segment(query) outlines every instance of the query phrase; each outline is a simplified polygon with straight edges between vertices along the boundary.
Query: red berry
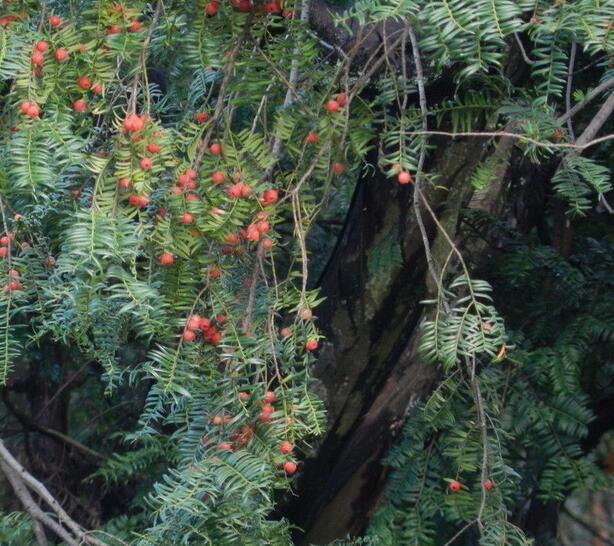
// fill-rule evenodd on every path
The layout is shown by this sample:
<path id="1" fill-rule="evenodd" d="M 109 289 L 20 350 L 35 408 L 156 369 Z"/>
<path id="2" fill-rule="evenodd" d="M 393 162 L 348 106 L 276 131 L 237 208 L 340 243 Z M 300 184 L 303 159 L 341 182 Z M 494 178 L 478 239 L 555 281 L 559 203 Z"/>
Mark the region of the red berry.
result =
<path id="1" fill-rule="evenodd" d="M 92 84 L 91 80 L 86 76 L 83 76 L 78 79 L 77 83 L 80 88 L 84 90 L 90 89 L 90 88 Z"/>
<path id="2" fill-rule="evenodd" d="M 280 444 L 279 449 L 280 453 L 286 455 L 292 453 L 294 447 L 290 442 L 286 441 L 285 441 Z"/>
<path id="3" fill-rule="evenodd" d="M 408 184 L 412 182 L 412 178 L 410 173 L 406 171 L 401 171 L 397 176 L 398 182 L 399 184 L 404 185 Z"/>
<path id="4" fill-rule="evenodd" d="M 225 182 L 226 181 L 226 177 L 224 173 L 220 171 L 216 171 L 211 175 L 211 180 L 213 184 L 221 184 Z"/>
<path id="5" fill-rule="evenodd" d="M 318 341 L 314 339 L 310 339 L 305 343 L 305 347 L 307 351 L 312 352 L 318 349 L 319 345 Z"/>
<path id="6" fill-rule="evenodd" d="M 239 399 L 242 401 L 248 401 L 250 397 L 249 393 L 245 392 L 240 392 L 239 395 Z"/>
<path id="7" fill-rule="evenodd" d="M 20 290 L 22 287 L 21 283 L 17 280 L 13 280 L 9 282 L 7 286 L 8 291 L 13 291 Z"/>
<path id="8" fill-rule="evenodd" d="M 197 177 L 198 176 L 196 171 L 193 169 L 187 169 L 185 173 L 189 180 L 195 180 Z"/>
<path id="9" fill-rule="evenodd" d="M 141 169 L 147 171 L 151 169 L 153 165 L 152 159 L 148 158 L 145 158 L 141 159 L 140 164 Z"/>
<path id="10" fill-rule="evenodd" d="M 262 245 L 263 249 L 268 250 L 270 250 L 273 246 L 273 242 L 272 240 L 267 238 L 262 241 Z"/>
<path id="11" fill-rule="evenodd" d="M 210 269 L 209 274 L 209 278 L 213 280 L 216 279 L 217 279 L 221 276 L 221 272 L 218 267 L 214 267 Z"/>
<path id="12" fill-rule="evenodd" d="M 280 8 L 276 1 L 271 1 L 273 2 L 269 2 L 264 5 L 264 9 L 266 13 L 272 14 L 276 13 L 280 11 Z"/>
<path id="13" fill-rule="evenodd" d="M 268 404 L 270 404 L 274 403 L 277 399 L 275 392 L 271 391 L 267 391 L 263 397 L 264 402 Z"/>
<path id="14" fill-rule="evenodd" d="M 122 32 L 120 28 L 116 26 L 112 26 L 107 28 L 106 33 L 108 35 L 114 35 L 121 34 L 121 32 Z"/>
<path id="15" fill-rule="evenodd" d="M 60 17 L 55 15 L 53 15 L 49 17 L 49 21 L 50 25 L 52 28 L 56 28 L 60 26 L 62 22 Z"/>
<path id="16" fill-rule="evenodd" d="M 345 173 L 345 168 L 344 164 L 340 163 L 334 163 L 333 166 L 333 172 L 338 175 L 343 173 L 344 171 Z"/>
<path id="17" fill-rule="evenodd" d="M 294 13 L 290 10 L 283 10 L 282 15 L 284 18 L 288 19 L 292 18 L 293 14 Z"/>
<path id="18" fill-rule="evenodd" d="M 14 278 L 20 278 L 20 274 L 17 270 L 13 269 L 10 269 L 8 272 L 8 276 Z"/>
<path id="19" fill-rule="evenodd" d="M 184 213 L 180 216 L 179 221 L 180 223 L 185 224 L 189 224 L 193 222 L 193 216 L 189 213 Z"/>
<path id="20" fill-rule="evenodd" d="M 220 144 L 219 143 L 215 143 L 211 145 L 209 149 L 211 154 L 215 156 L 221 156 L 222 152 L 222 148 Z"/>
<path id="21" fill-rule="evenodd" d="M 21 102 L 20 109 L 23 114 L 27 114 L 27 113 L 29 109 L 32 105 L 32 103 L 28 101 Z"/>
<path id="22" fill-rule="evenodd" d="M 483 482 L 483 486 L 486 491 L 490 491 L 492 490 L 494 486 L 493 482 L 489 479 L 488 479 Z"/>
<path id="23" fill-rule="evenodd" d="M 449 490 L 453 493 L 457 493 L 461 490 L 462 486 L 460 482 L 456 480 L 452 480 L 449 484 L 448 486 Z"/>
<path id="24" fill-rule="evenodd" d="M 39 107 L 35 104 L 30 104 L 27 109 L 26 114 L 27 117 L 31 118 L 35 118 L 39 117 L 40 113 L 40 111 Z"/>
<path id="25" fill-rule="evenodd" d="M 45 41 L 40 41 L 36 43 L 35 48 L 38 51 L 42 53 L 46 52 L 49 48 L 49 44 Z"/>
<path id="26" fill-rule="evenodd" d="M 36 66 L 40 66 L 43 65 L 44 59 L 44 55 L 39 51 L 34 51 L 31 56 L 31 60 L 32 64 Z"/>
<path id="27" fill-rule="evenodd" d="M 0 247 L 0 258 L 4 258 L 7 257 L 9 251 L 8 247 Z"/>
<path id="28" fill-rule="evenodd" d="M 162 147 L 155 143 L 151 143 L 147 145 L 147 151 L 152 154 L 155 154 L 160 152 Z"/>
<path id="29" fill-rule="evenodd" d="M 63 62 L 67 61 L 69 57 L 69 53 L 66 49 L 62 48 L 60 48 L 56 50 L 54 54 L 55 58 L 58 62 Z"/>
<path id="30" fill-rule="evenodd" d="M 344 107 L 347 103 L 347 95 L 344 93 L 340 93 L 336 95 L 335 99 L 337 103 L 338 103 L 340 107 Z"/>
<path id="31" fill-rule="evenodd" d="M 212 16 L 216 15 L 218 11 L 220 3 L 219 2 L 214 0 L 207 3 L 205 10 L 207 15 Z"/>
<path id="32" fill-rule="evenodd" d="M 186 201 L 190 202 L 194 202 L 199 201 L 199 197 L 198 195 L 193 193 L 190 193 L 186 195 Z"/>
<path id="33" fill-rule="evenodd" d="M 197 112 L 194 116 L 194 120 L 198 123 L 202 124 L 208 121 L 209 117 L 207 113 L 203 112 Z"/>
<path id="34" fill-rule="evenodd" d="M 265 207 L 275 204 L 279 198 L 278 191 L 274 189 L 268 189 L 263 192 L 262 197 L 260 201 L 261 205 Z"/>
<path id="35" fill-rule="evenodd" d="M 235 184 L 230 186 L 227 191 L 228 196 L 233 199 L 239 199 L 242 194 L 242 190 L 240 182 L 239 184 Z"/>
<path id="36" fill-rule="evenodd" d="M 199 315 L 195 314 L 196 315 L 191 315 L 188 319 L 186 323 L 186 329 L 191 330 L 196 330 L 201 328 L 201 323 L 203 320 Z"/>
<path id="37" fill-rule="evenodd" d="M 73 103 L 73 109 L 77 112 L 82 113 L 86 111 L 88 106 L 86 101 L 83 99 L 79 99 Z"/>
<path id="38" fill-rule="evenodd" d="M 132 187 L 132 183 L 130 179 L 126 178 L 120 178 L 118 181 L 118 185 L 120 189 L 124 189 L 124 190 L 128 189 Z"/>
<path id="39" fill-rule="evenodd" d="M 128 31 L 131 32 L 138 32 L 142 30 L 142 25 L 140 21 L 136 20 L 132 22 L 133 23 L 129 26 L 128 27 Z"/>
<path id="40" fill-rule="evenodd" d="M 168 252 L 164 252 L 159 256 L 158 260 L 161 266 L 169 266 L 173 265 L 174 261 L 174 258 L 172 254 Z"/>
<path id="41" fill-rule="evenodd" d="M 318 143 L 320 138 L 318 134 L 314 132 L 309 132 L 306 138 L 306 142 L 309 144 L 314 145 Z"/>
<path id="42" fill-rule="evenodd" d="M 99 82 L 91 87 L 91 91 L 96 94 L 102 94 L 103 90 L 102 86 Z"/>
<path id="43" fill-rule="evenodd" d="M 147 196 L 143 195 L 134 194 L 129 196 L 128 201 L 130 205 L 137 207 L 144 207 L 148 205 L 149 203 L 149 199 Z"/>
<path id="44" fill-rule="evenodd" d="M 11 239 L 7 236 L 2 236 L 4 237 L 0 237 L 0 246 L 5 247 L 9 246 L 11 241 Z"/>
<path id="45" fill-rule="evenodd" d="M 135 133 L 143 129 L 144 125 L 144 120 L 139 116 L 135 114 L 129 114 L 124 121 L 124 128 L 127 132 L 131 133 Z"/>
<path id="46" fill-rule="evenodd" d="M 335 100 L 329 100 L 326 104 L 325 108 L 326 108 L 327 112 L 332 113 L 339 111 L 340 107 L 339 103 Z"/>
<path id="47" fill-rule="evenodd" d="M 282 328 L 280 331 L 280 335 L 284 338 L 291 336 L 291 330 L 288 328 Z"/>
<path id="48" fill-rule="evenodd" d="M 302 320 L 307 321 L 308 321 L 312 320 L 313 316 L 311 309 L 306 308 L 301 312 L 301 316 Z"/>
<path id="49" fill-rule="evenodd" d="M 293 475 L 297 470 L 297 465 L 296 463 L 292 461 L 287 461 L 289 462 L 284 463 L 283 467 L 286 474 L 289 475 Z"/>
<path id="50" fill-rule="evenodd" d="M 219 325 L 223 324 L 226 320 L 226 316 L 222 314 L 217 314 L 219 315 L 216 315 L 215 319 L 218 324 Z"/>
<path id="51" fill-rule="evenodd" d="M 198 328 L 202 330 L 204 332 L 210 329 L 211 327 L 211 321 L 207 318 L 201 318 L 199 322 Z"/>
<path id="52" fill-rule="evenodd" d="M 194 341 L 196 337 L 196 335 L 193 331 L 189 330 L 185 330 L 182 336 L 182 340 L 189 343 Z"/>
<path id="53" fill-rule="evenodd" d="M 218 445 L 218 450 L 223 451 L 232 451 L 232 447 L 230 444 L 226 443 L 222 443 Z"/>

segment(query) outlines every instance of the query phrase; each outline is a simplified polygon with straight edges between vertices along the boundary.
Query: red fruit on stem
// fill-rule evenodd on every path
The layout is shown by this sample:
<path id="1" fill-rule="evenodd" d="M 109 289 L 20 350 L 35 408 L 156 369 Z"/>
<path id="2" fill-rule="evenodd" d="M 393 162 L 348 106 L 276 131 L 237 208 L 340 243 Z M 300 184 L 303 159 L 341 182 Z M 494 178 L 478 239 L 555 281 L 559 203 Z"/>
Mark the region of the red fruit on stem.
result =
<path id="1" fill-rule="evenodd" d="M 8 291 L 16 291 L 21 289 L 22 287 L 21 283 L 17 280 L 13 280 L 9 282 L 7 286 Z"/>
<path id="2" fill-rule="evenodd" d="M 210 329 L 211 325 L 211 321 L 207 318 L 201 318 L 199 322 L 198 328 L 204 331 Z"/>
<path id="3" fill-rule="evenodd" d="M 21 102 L 20 109 L 23 114 L 27 114 L 27 113 L 29 109 L 32 105 L 32 103 L 28 101 Z"/>
<path id="4" fill-rule="evenodd" d="M 129 133 L 135 133 L 143 129 L 144 125 L 144 120 L 139 116 L 135 114 L 129 114 L 124 121 L 124 129 Z"/>
<path id="5" fill-rule="evenodd" d="M 242 190 L 240 182 L 239 184 L 235 184 L 229 187 L 227 191 L 228 196 L 233 199 L 237 199 L 241 198 Z"/>
<path id="6" fill-rule="evenodd" d="M 141 169 L 147 171 L 152 169 L 153 163 L 151 159 L 149 158 L 145 158 L 141 159 L 140 164 Z"/>
<path id="7" fill-rule="evenodd" d="M 128 26 L 128 31 L 131 32 L 138 32 L 142 30 L 142 25 L 140 21 L 136 20 L 132 22 L 130 26 Z"/>
<path id="8" fill-rule="evenodd" d="M 249 400 L 250 396 L 249 393 L 245 392 L 240 392 L 239 395 L 239 399 L 244 402 Z"/>
<path id="9" fill-rule="evenodd" d="M 4 236 L 0 237 L 0 246 L 5 247 L 9 246 L 11 241 L 11 239 L 7 236 Z"/>
<path id="10" fill-rule="evenodd" d="M 263 192 L 260 202 L 262 206 L 266 207 L 274 204 L 278 201 L 279 197 L 278 191 L 274 189 L 268 189 Z"/>
<path id="11" fill-rule="evenodd" d="M 286 455 L 292 453 L 294 446 L 288 441 L 284 441 L 280 444 L 279 449 L 280 453 Z"/>
<path id="12" fill-rule="evenodd" d="M 86 111 L 88 106 L 87 102 L 83 99 L 79 99 L 73 103 L 73 110 L 77 112 L 82 113 Z"/>
<path id="13" fill-rule="evenodd" d="M 306 142 L 309 144 L 314 145 L 318 143 L 320 138 L 318 134 L 314 132 L 309 132 L 306 138 Z"/>
<path id="14" fill-rule="evenodd" d="M 200 200 L 199 196 L 197 194 L 191 193 L 186 195 L 186 201 L 191 202 L 195 202 Z"/>
<path id="15" fill-rule="evenodd" d="M 226 443 L 222 443 L 218 445 L 217 449 L 221 451 L 232 451 L 232 447 L 230 444 Z"/>
<path id="16" fill-rule="evenodd" d="M 159 256 L 158 260 L 160 264 L 161 265 L 167 267 L 173 265 L 174 261 L 174 258 L 172 254 L 168 252 L 164 252 Z"/>
<path id="17" fill-rule="evenodd" d="M 221 156 L 222 154 L 222 148 L 220 144 L 219 143 L 215 143 L 211 145 L 209 149 L 211 154 L 215 156 Z"/>
<path id="18" fill-rule="evenodd" d="M 333 164 L 333 172 L 338 175 L 343 173 L 344 171 L 345 173 L 345 165 L 337 162 Z"/>
<path id="19" fill-rule="evenodd" d="M 340 93 L 336 95 L 335 99 L 341 108 L 342 107 L 346 106 L 347 102 L 347 95 L 344 93 Z"/>
<path id="20" fill-rule="evenodd" d="M 223 324 L 226 320 L 226 316 L 222 314 L 217 314 L 219 315 L 216 315 L 215 319 L 218 324 L 219 325 Z"/>
<path id="21" fill-rule="evenodd" d="M 494 486 L 493 482 L 489 479 L 488 479 L 483 482 L 483 486 L 485 491 L 490 491 L 492 490 Z"/>
<path id="22" fill-rule="evenodd" d="M 129 204 L 138 208 L 147 206 L 149 203 L 149 199 L 147 196 L 143 195 L 134 194 L 129 196 L 128 200 Z"/>
<path id="23" fill-rule="evenodd" d="M 155 143 L 149 143 L 146 148 L 149 153 L 154 154 L 159 153 L 161 150 L 161 146 Z"/>
<path id="24" fill-rule="evenodd" d="M 186 323 L 186 329 L 191 330 L 195 330 L 200 329 L 202 320 L 203 320 L 199 315 L 195 314 L 189 317 Z"/>
<path id="25" fill-rule="evenodd" d="M 326 103 L 325 107 L 328 113 L 335 113 L 339 111 L 340 107 L 339 103 L 335 100 L 330 100 Z"/>
<path id="26" fill-rule="evenodd" d="M 217 279 L 221 276 L 221 272 L 218 267 L 214 267 L 210 269 L 209 274 L 209 278 L 213 280 Z"/>
<path id="27" fill-rule="evenodd" d="M 117 35 L 122 33 L 122 31 L 119 27 L 115 26 L 112 26 L 107 28 L 106 33 L 108 35 Z"/>
<path id="28" fill-rule="evenodd" d="M 193 331 L 189 330 L 185 330 L 182 335 L 182 340 L 189 343 L 194 341 L 196 337 L 196 335 Z"/>
<path id="29" fill-rule="evenodd" d="M 273 404 L 277 399 L 275 392 L 271 391 L 267 391 L 263 397 L 264 402 L 267 404 Z"/>
<path id="30" fill-rule="evenodd" d="M 38 52 L 44 53 L 45 52 L 49 49 L 49 45 L 48 42 L 44 41 L 40 41 L 36 43 L 35 48 Z"/>
<path id="31" fill-rule="evenodd" d="M 132 183 L 130 179 L 126 178 L 120 178 L 118 181 L 118 185 L 120 189 L 124 189 L 124 190 L 128 189 L 132 187 Z"/>
<path id="32" fill-rule="evenodd" d="M 262 241 L 262 246 L 264 250 L 270 250 L 273 246 L 273 242 L 272 240 L 267 238 Z"/>
<path id="33" fill-rule="evenodd" d="M 53 15 L 49 17 L 49 21 L 50 25 L 52 28 L 56 28 L 60 26 L 62 22 L 61 18 L 57 15 Z"/>
<path id="34" fill-rule="evenodd" d="M 39 117 L 40 113 L 40 111 L 39 107 L 35 104 L 30 104 L 26 112 L 26 116 L 33 119 Z"/>
<path id="35" fill-rule="evenodd" d="M 318 349 L 319 345 L 318 341 L 314 339 L 310 339 L 305 343 L 305 347 L 308 352 L 312 352 Z"/>
<path id="36" fill-rule="evenodd" d="M 55 51 L 54 55 L 55 59 L 59 62 L 64 62 L 68 60 L 70 56 L 68 51 L 64 48 L 60 48 Z"/>
<path id="37" fill-rule="evenodd" d="M 302 320 L 307 321 L 308 321 L 312 320 L 313 316 L 311 309 L 306 308 L 301 312 L 301 316 Z"/>
<path id="38" fill-rule="evenodd" d="M 216 171 L 211 175 L 211 180 L 213 184 L 220 184 L 225 182 L 226 181 L 226 177 L 224 173 L 220 171 Z"/>
<path id="39" fill-rule="evenodd" d="M 103 90 L 102 86 L 99 82 L 91 87 L 91 91 L 96 94 L 102 94 Z"/>
<path id="40" fill-rule="evenodd" d="M 402 171 L 398 173 L 397 178 L 399 184 L 404 185 L 408 184 L 412 182 L 412 177 L 410 173 L 406 171 Z"/>
<path id="41" fill-rule="evenodd" d="M 86 76 L 83 76 L 78 79 L 77 83 L 80 88 L 84 90 L 90 89 L 90 88 L 92 84 L 91 80 Z"/>
<path id="42" fill-rule="evenodd" d="M 185 224 L 191 224 L 193 221 L 193 216 L 189 213 L 184 213 L 180 216 L 179 221 L 180 223 Z"/>
<path id="43" fill-rule="evenodd" d="M 0 247 L 0 258 L 6 258 L 7 256 L 9 251 L 8 247 Z"/>
<path id="44" fill-rule="evenodd" d="M 284 338 L 290 337 L 292 333 L 290 329 L 288 328 L 282 328 L 280 331 L 280 335 Z"/>
<path id="45" fill-rule="evenodd" d="M 207 113 L 203 112 L 197 112 L 194 116 L 194 120 L 198 123 L 202 124 L 208 121 L 209 117 Z"/>
<path id="46" fill-rule="evenodd" d="M 269 14 L 274 14 L 279 12 L 280 11 L 280 7 L 275 0 L 271 2 L 268 2 L 264 4 L 264 11 Z"/>
<path id="47" fill-rule="evenodd" d="M 289 462 L 284 463 L 283 467 L 286 474 L 289 475 L 293 475 L 297 470 L 297 465 L 296 463 L 292 461 L 287 461 Z"/>
<path id="48" fill-rule="evenodd" d="M 213 16 L 217 14 L 219 7 L 220 3 L 217 1 L 212 1 L 208 2 L 205 8 L 206 14 L 210 16 Z"/>
<path id="49" fill-rule="evenodd" d="M 39 51 L 34 51 L 31 56 L 31 60 L 32 64 L 38 67 L 42 66 L 44 61 L 44 55 Z"/>
<path id="50" fill-rule="evenodd" d="M 198 176 L 196 171 L 193 169 L 187 169 L 185 173 L 189 180 L 195 180 L 197 177 Z"/>
<path id="51" fill-rule="evenodd" d="M 462 485 L 459 481 L 455 480 L 453 480 L 449 483 L 448 488 L 452 493 L 456 493 L 460 491 L 462 487 Z"/>

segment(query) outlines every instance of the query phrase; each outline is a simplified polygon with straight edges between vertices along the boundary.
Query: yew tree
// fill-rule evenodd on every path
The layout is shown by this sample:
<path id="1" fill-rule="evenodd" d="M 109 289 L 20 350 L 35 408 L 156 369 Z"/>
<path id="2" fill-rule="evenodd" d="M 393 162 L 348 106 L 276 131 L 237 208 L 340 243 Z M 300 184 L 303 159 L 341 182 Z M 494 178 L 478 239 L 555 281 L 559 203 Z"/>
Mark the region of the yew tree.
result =
<path id="1" fill-rule="evenodd" d="M 261 545 L 320 544 L 428 546 L 566 544 L 559 517 L 572 493 L 610 488 L 614 445 L 614 280 L 614 244 L 611 217 L 614 87 L 614 0 L 0 0 L 0 395 L 0 543 L 4 545 Z"/>

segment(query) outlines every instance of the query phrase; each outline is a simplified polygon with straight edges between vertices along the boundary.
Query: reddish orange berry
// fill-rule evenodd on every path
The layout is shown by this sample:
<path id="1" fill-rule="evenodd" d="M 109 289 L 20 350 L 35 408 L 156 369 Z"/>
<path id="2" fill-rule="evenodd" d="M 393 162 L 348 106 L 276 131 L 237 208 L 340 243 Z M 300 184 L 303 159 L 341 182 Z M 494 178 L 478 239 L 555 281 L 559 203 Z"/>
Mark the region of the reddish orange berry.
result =
<path id="1" fill-rule="evenodd" d="M 174 261 L 174 258 L 172 254 L 168 252 L 164 252 L 159 256 L 158 260 L 161 266 L 169 266 L 173 265 Z"/>

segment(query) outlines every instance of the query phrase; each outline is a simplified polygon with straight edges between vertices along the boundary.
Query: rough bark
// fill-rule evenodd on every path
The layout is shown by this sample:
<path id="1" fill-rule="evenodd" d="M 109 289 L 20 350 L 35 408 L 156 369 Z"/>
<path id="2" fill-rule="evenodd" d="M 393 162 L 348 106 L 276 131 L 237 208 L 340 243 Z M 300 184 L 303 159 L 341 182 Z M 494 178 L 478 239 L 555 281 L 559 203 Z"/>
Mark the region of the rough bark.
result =
<path id="1" fill-rule="evenodd" d="M 402 423 L 408 406 L 427 395 L 437 375 L 437 368 L 424 363 L 417 352 L 420 325 L 426 311 L 421 302 L 433 287 L 427 280 L 425 255 L 420 233 L 411 208 L 412 189 L 395 184 L 381 175 L 359 181 L 342 236 L 321 281 L 323 293 L 328 298 L 319 311 L 328 340 L 314 372 L 322 383 L 329 412 L 329 431 L 312 459 L 305 462 L 296 500 L 287 510 L 292 521 L 306 531 L 297 544 L 324 544 L 346 535 L 361 533 L 377 501 L 387 474 L 380 461 Z M 450 235 L 455 238 L 461 208 L 470 202 L 471 190 L 467 180 L 484 154 L 484 148 L 471 141 L 440 142 L 428 169 L 441 175 L 437 180 L 437 189 L 427 187 L 428 200 Z M 491 212 L 502 207 L 506 166 L 486 193 L 475 197 L 471 205 Z M 401 261 L 379 271 L 370 270 L 369 259 L 391 241 L 399 245 Z M 428 213 L 423 214 L 436 262 L 443 263 L 449 252 Z M 501 141 L 497 151 L 503 158 L 511 153 L 511 141 Z M 310 503 L 300 502 L 307 497 Z"/>

